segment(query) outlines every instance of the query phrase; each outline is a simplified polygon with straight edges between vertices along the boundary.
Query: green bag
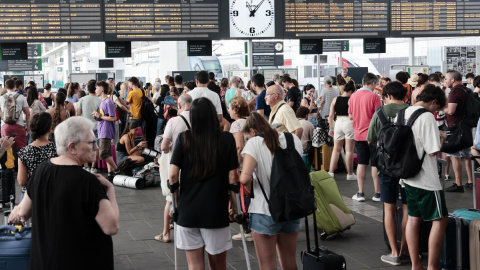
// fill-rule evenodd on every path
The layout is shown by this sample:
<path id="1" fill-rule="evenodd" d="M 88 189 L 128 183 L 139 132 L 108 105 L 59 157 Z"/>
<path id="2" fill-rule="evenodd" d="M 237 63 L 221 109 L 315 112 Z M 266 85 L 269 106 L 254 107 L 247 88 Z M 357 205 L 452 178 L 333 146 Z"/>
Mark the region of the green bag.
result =
<path id="1" fill-rule="evenodd" d="M 328 236 L 336 233 L 340 233 L 351 228 L 351 226 L 355 224 L 355 219 L 350 209 L 346 205 L 340 193 L 335 180 L 331 177 L 329 173 L 324 170 L 310 173 L 310 178 L 311 182 L 314 187 L 315 200 L 317 208 L 316 213 L 317 227 L 324 232 L 321 233 L 321 238 L 325 239 Z"/>

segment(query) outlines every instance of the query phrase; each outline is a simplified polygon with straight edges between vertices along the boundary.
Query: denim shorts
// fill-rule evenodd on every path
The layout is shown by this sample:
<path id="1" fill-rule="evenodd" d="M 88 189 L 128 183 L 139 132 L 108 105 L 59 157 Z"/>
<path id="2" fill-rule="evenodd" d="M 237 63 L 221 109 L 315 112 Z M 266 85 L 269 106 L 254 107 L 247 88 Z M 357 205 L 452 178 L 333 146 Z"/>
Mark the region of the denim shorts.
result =
<path id="1" fill-rule="evenodd" d="M 260 234 L 273 236 L 278 234 L 282 232 L 283 233 L 295 233 L 301 229 L 301 219 L 289 221 L 282 222 L 278 222 L 274 221 L 272 217 L 266 215 L 260 214 L 250 213 L 249 228 L 253 231 Z"/>
<path id="2" fill-rule="evenodd" d="M 406 204 L 407 202 L 405 193 L 405 189 L 400 186 L 398 178 L 393 178 L 386 176 L 384 176 L 380 174 L 379 177 L 380 183 L 381 197 L 381 201 L 388 204 L 396 204 L 399 193 L 400 191 L 401 196 L 402 204 Z"/>

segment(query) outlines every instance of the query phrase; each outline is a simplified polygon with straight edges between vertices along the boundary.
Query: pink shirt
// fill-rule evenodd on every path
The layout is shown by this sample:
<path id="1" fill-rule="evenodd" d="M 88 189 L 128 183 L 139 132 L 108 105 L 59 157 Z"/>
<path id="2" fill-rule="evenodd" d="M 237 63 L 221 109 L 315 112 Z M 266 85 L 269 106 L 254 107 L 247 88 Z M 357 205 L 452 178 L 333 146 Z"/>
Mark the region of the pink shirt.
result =
<path id="1" fill-rule="evenodd" d="M 352 116 L 353 121 L 354 139 L 356 141 L 366 141 L 369 125 L 373 115 L 376 109 L 381 106 L 381 102 L 379 97 L 374 93 L 370 90 L 366 88 L 362 88 L 350 96 L 348 113 Z"/>

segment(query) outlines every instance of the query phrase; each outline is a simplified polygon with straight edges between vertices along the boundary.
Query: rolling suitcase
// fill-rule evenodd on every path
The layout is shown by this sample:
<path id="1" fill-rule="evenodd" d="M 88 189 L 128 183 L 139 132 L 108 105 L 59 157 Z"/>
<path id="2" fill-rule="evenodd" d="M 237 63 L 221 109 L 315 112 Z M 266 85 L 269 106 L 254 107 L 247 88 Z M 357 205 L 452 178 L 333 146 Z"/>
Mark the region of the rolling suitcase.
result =
<path id="1" fill-rule="evenodd" d="M 31 226 L 17 226 L 7 225 L 9 215 L 13 209 L 14 203 L 14 198 L 12 194 L 11 198 L 9 211 L 4 211 L 4 225 L 0 226 L 0 268 L 4 270 L 29 270 L 29 263 L 31 243 Z"/>
<path id="2" fill-rule="evenodd" d="M 2 208 L 4 204 L 9 203 L 11 203 L 11 194 L 13 197 L 13 202 L 15 202 L 15 187 L 14 170 L 12 169 L 8 169 L 4 170 L 0 170 L 0 208 Z"/>
<path id="3" fill-rule="evenodd" d="M 98 169 L 98 170 L 103 171 L 107 171 L 107 164 L 105 160 L 101 160 L 99 156 L 97 163 Z M 117 163 L 116 160 L 116 156 L 115 145 L 112 141 L 111 146 L 112 156 L 115 163 Z"/>
<path id="4" fill-rule="evenodd" d="M 346 269 L 346 262 L 344 257 L 331 251 L 324 247 L 319 247 L 318 240 L 316 222 L 316 215 L 313 215 L 313 219 L 314 235 L 315 245 L 313 249 L 311 248 L 308 221 L 308 217 L 305 217 L 305 227 L 306 235 L 307 249 L 301 252 L 301 259 L 303 266 L 303 270 L 341 270 Z"/>
<path id="5" fill-rule="evenodd" d="M 448 219 L 448 223 L 445 234 L 444 243 L 440 255 L 439 265 L 440 269 L 444 269 L 448 270 L 453 269 L 468 269 L 469 263 L 469 251 L 468 253 L 469 245 L 469 230 L 467 220 L 461 217 L 451 214 Z"/>
<path id="6" fill-rule="evenodd" d="M 479 257 L 480 251 L 480 219 L 476 219 L 471 221 L 469 227 L 469 246 L 470 266 L 470 270 L 480 270 L 480 255 Z"/>
<path id="7" fill-rule="evenodd" d="M 340 233 L 351 228 L 350 227 L 355 224 L 355 219 L 350 209 L 346 205 L 340 193 L 336 182 L 325 170 L 310 173 L 310 181 L 314 187 L 315 201 L 317 209 L 315 212 L 316 218 L 316 225 L 321 233 L 321 238 L 324 239 L 328 236 L 336 233 Z"/>

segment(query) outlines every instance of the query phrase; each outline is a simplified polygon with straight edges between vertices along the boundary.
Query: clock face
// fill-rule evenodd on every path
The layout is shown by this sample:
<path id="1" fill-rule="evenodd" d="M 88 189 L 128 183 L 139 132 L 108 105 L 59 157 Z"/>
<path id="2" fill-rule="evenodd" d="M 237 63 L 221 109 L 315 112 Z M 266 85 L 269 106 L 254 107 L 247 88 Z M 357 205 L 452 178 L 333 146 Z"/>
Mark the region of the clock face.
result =
<path id="1" fill-rule="evenodd" d="M 230 6 L 229 14 L 230 20 L 230 37 L 234 38 L 237 37 L 275 37 L 275 25 L 274 0 L 230 0 Z"/>

